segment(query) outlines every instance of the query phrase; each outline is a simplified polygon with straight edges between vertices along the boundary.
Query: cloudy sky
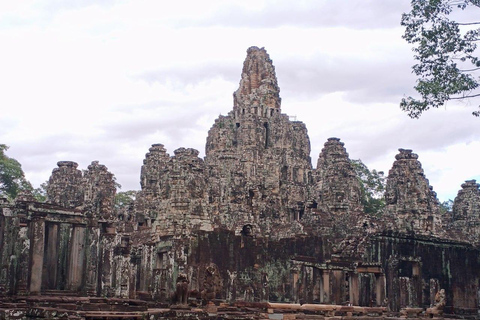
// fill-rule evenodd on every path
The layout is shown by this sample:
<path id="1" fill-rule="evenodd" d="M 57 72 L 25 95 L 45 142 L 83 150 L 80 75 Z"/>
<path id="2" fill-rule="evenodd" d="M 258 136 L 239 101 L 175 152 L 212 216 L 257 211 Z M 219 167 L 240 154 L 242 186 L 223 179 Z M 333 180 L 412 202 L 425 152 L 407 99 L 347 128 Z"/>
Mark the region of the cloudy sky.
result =
<path id="1" fill-rule="evenodd" d="M 275 65 L 282 98 L 282 112 L 306 123 L 311 141 L 313 164 L 328 137 L 341 137 L 352 159 L 361 159 L 369 168 L 389 172 L 398 148 L 409 148 L 418 153 L 427 177 L 441 200 L 453 199 L 465 179 L 480 179 L 480 119 L 470 116 L 478 100 L 457 105 L 449 104 L 445 109 L 429 111 L 418 120 L 412 120 L 398 108 L 402 96 L 413 94 L 415 79 L 411 73 L 413 61 L 411 47 L 401 39 L 400 14 L 409 10 L 409 0 L 275 0 L 202 1 L 26 0 L 24 1 L 0 1 L 0 142 L 11 146 L 6 154 L 20 161 L 29 180 L 36 186 L 48 179 L 58 160 L 75 160 L 83 170 L 95 159 L 104 164 L 115 174 L 123 190 L 139 189 L 140 168 L 145 154 L 152 143 L 163 143 L 170 154 L 179 147 L 197 148 L 203 157 L 207 132 L 218 115 L 228 113 L 233 107 L 232 93 L 237 89 L 247 48 L 251 46 L 265 47 Z"/>

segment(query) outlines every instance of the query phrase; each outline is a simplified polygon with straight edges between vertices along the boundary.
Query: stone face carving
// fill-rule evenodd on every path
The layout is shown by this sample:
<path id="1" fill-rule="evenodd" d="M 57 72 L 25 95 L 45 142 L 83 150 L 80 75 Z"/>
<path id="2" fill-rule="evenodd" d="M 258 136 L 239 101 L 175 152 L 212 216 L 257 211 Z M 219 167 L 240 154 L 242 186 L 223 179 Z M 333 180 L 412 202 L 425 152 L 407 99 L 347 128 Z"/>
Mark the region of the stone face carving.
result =
<path id="1" fill-rule="evenodd" d="M 165 181 L 164 172 L 170 159 L 170 157 L 166 150 L 162 144 L 153 144 L 146 156 L 141 170 L 141 174 L 140 181 L 142 192 L 147 196 L 156 196 L 161 195 L 161 190 L 165 190 Z"/>
<path id="2" fill-rule="evenodd" d="M 476 180 L 469 180 L 460 186 L 463 188 L 458 192 L 457 196 L 454 201 L 453 206 L 453 220 L 459 220 L 480 221 L 480 184 L 476 183 Z"/>
<path id="3" fill-rule="evenodd" d="M 281 100 L 279 94 L 280 90 L 276 80 L 275 69 L 269 56 L 264 48 L 251 47 L 247 51 L 247 57 L 244 63 L 241 78 L 240 85 L 237 91 L 233 93 L 234 99 L 234 111 L 237 117 L 246 114 L 254 114 L 265 117 L 270 117 L 280 112 L 280 106 Z"/>
<path id="4" fill-rule="evenodd" d="M 160 236 L 170 234 L 181 234 L 193 229 L 211 230 L 212 226 L 206 204 L 207 200 L 205 170 L 204 161 L 198 157 L 199 151 L 192 149 L 180 148 L 174 151 L 174 156 L 170 158 L 161 144 L 157 144 L 152 146 L 146 156 L 141 174 L 141 181 L 142 190 L 139 194 L 136 201 L 137 213 L 137 219 L 140 223 L 144 220 L 153 220 L 153 227 Z"/>
<path id="5" fill-rule="evenodd" d="M 54 169 L 48 183 L 47 190 L 47 194 L 48 202 L 67 208 L 74 208 L 83 205 L 84 201 L 83 179 L 81 171 L 77 169 L 78 165 L 76 162 L 70 161 L 60 161 L 57 163 L 58 167 Z"/>
<path id="6" fill-rule="evenodd" d="M 317 167 L 314 174 L 315 178 L 315 198 L 318 204 L 322 205 L 327 210 L 333 212 L 358 212 L 362 211 L 361 202 L 361 187 L 347 153 L 343 143 L 337 138 L 329 138 L 319 156 L 317 163 Z"/>
<path id="7" fill-rule="evenodd" d="M 113 214 L 115 197 L 116 191 L 114 175 L 108 171 L 107 167 L 101 164 L 97 161 L 93 161 L 84 174 L 78 168 L 78 164 L 71 161 L 61 161 L 57 163 L 58 168 L 54 169 L 48 183 L 47 190 L 47 194 L 48 202 L 67 208 L 73 208 L 82 207 L 85 211 L 87 215 L 94 216 L 105 219 L 111 219 Z"/>
<path id="8" fill-rule="evenodd" d="M 113 212 L 116 190 L 114 176 L 113 174 L 109 172 L 106 166 L 101 164 L 97 161 L 93 161 L 85 172 L 83 180 L 84 186 L 84 202 L 86 207 L 86 211 L 91 215 L 106 219 L 113 219 Z"/>
<path id="9" fill-rule="evenodd" d="M 274 68 L 268 55 L 264 49 L 252 47 L 247 52 L 239 88 L 234 94 L 234 109 L 226 116 L 220 116 L 209 131 L 207 139 L 205 160 L 208 172 L 207 180 L 209 203 L 212 209 L 212 216 L 222 225 L 240 232 L 245 224 L 257 225 L 262 232 L 269 233 L 272 226 L 264 222 L 269 219 L 275 224 L 284 224 L 300 219 L 304 211 L 308 180 L 311 173 L 310 144 L 305 125 L 300 122 L 291 122 L 287 115 L 281 114 L 279 92 Z"/>
<path id="10" fill-rule="evenodd" d="M 424 174 L 421 164 L 418 160 L 418 155 L 411 151 L 413 150 L 399 149 L 400 153 L 396 155 L 396 159 L 388 176 L 385 194 L 386 206 L 386 214 L 395 221 L 389 226 L 402 231 L 409 231 L 418 233 L 431 234 L 437 232 L 439 235 L 442 231 L 442 221 L 439 209 L 439 204 L 435 193 L 430 186 Z"/>
<path id="11" fill-rule="evenodd" d="M 454 238 L 460 238 L 472 243 L 478 243 L 480 239 L 480 185 L 476 183 L 476 180 L 469 180 L 461 185 L 462 189 L 458 193 L 454 201 L 452 209 L 452 221 L 450 231 L 454 233 Z"/>

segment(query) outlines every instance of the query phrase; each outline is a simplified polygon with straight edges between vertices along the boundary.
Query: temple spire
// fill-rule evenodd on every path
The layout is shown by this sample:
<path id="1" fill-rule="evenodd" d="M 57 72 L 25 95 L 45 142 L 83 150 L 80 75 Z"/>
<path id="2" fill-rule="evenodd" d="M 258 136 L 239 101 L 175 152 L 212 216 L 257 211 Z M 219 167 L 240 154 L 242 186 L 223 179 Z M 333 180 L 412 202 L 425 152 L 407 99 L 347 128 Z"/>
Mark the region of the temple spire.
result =
<path id="1" fill-rule="evenodd" d="M 247 51 L 247 56 L 244 62 L 239 88 L 234 94 L 234 112 L 238 115 L 253 113 L 260 116 L 269 117 L 280 112 L 281 100 L 279 94 L 280 90 L 277 83 L 277 79 L 275 73 L 275 69 L 269 56 L 264 48 L 250 47 Z"/>

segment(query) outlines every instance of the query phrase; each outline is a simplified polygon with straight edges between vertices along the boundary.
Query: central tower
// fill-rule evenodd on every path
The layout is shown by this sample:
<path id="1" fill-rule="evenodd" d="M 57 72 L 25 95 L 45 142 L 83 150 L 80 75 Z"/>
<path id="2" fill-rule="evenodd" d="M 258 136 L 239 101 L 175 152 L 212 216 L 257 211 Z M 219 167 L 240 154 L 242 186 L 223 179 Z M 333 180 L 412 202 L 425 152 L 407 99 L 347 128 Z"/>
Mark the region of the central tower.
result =
<path id="1" fill-rule="evenodd" d="M 305 125 L 301 122 L 289 120 L 288 116 L 281 113 L 281 102 L 274 65 L 264 48 L 251 47 L 247 51 L 247 56 L 244 63 L 239 88 L 233 93 L 234 103 L 233 110 L 226 116 L 220 116 L 210 130 L 207 138 L 205 163 L 208 171 L 209 201 L 211 205 L 213 219 L 228 228 L 239 232 L 245 228 L 269 233 L 275 225 L 276 234 L 284 228 L 291 230 L 292 222 L 296 221 L 302 216 L 307 196 L 307 186 L 311 177 L 310 143 Z"/>
<path id="2" fill-rule="evenodd" d="M 264 48 L 250 47 L 247 51 L 247 57 L 244 63 L 239 87 L 237 91 L 233 93 L 234 99 L 234 106 L 233 110 L 236 117 L 239 118 L 246 114 L 252 114 L 263 117 L 271 117 L 275 114 L 281 112 L 281 99 L 279 95 L 280 90 L 278 86 L 274 67 L 268 54 Z"/>

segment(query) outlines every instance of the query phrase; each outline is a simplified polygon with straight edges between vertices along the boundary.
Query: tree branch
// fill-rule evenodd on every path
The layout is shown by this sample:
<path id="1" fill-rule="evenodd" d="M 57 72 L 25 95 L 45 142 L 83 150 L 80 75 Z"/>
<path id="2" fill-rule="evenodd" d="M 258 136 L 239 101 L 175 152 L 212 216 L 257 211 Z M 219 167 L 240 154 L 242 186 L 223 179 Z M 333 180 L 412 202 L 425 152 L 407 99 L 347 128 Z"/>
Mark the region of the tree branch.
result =
<path id="1" fill-rule="evenodd" d="M 479 94 L 469 95 L 471 96 L 455 97 L 451 97 L 448 99 L 453 100 L 458 100 L 470 98 L 476 97 L 480 96 L 480 92 Z"/>
<path id="2" fill-rule="evenodd" d="M 480 70 L 480 66 L 479 68 L 470 69 L 462 70 L 459 69 L 460 72 L 468 72 Z"/>

